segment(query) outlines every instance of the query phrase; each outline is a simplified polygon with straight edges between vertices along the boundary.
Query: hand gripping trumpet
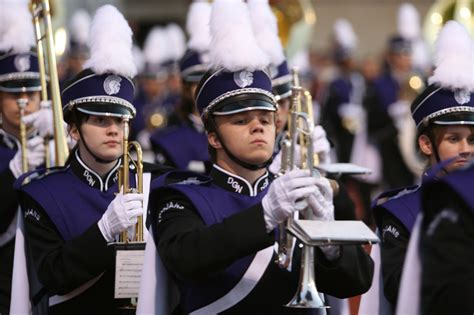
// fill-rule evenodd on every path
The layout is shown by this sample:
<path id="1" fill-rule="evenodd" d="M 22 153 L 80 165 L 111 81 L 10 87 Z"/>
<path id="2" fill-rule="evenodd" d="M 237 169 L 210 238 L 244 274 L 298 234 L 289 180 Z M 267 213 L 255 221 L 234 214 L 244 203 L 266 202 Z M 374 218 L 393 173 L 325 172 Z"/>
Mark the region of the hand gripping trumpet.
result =
<path id="1" fill-rule="evenodd" d="M 312 117 L 312 105 L 311 96 L 309 92 L 301 87 L 296 69 L 292 69 L 293 78 L 292 99 L 289 126 L 289 133 L 287 138 L 282 141 L 282 168 L 281 173 L 291 170 L 295 167 L 295 157 L 298 139 L 302 164 L 298 166 L 312 171 L 313 176 L 321 176 L 318 171 L 313 168 L 318 161 L 318 156 L 314 154 L 312 136 L 314 125 Z M 318 314 L 326 314 L 326 307 L 317 290 L 315 281 L 314 260 L 314 247 L 304 245 L 302 253 L 300 275 L 300 281 L 298 285 L 298 289 L 293 299 L 285 306 L 297 308 L 311 308 L 318 309 Z M 277 262 L 280 267 L 286 268 L 290 265 L 292 258 L 292 251 L 294 246 L 295 238 L 288 234 L 286 230 L 296 218 L 291 217 L 285 222 L 279 225 L 279 249 Z M 307 208 L 295 214 L 301 213 L 308 220 L 314 219 L 311 209 Z M 333 190 L 337 190 L 337 183 L 332 182 Z M 302 100 L 302 94 L 304 98 L 304 103 Z"/>

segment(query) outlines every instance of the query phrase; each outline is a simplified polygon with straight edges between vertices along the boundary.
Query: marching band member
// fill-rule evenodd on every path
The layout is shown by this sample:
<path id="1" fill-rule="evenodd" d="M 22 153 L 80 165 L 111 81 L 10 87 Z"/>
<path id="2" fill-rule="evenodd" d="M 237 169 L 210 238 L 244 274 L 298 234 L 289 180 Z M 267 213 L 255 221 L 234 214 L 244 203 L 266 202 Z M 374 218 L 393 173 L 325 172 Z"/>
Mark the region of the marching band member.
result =
<path id="1" fill-rule="evenodd" d="M 416 142 L 415 134 L 409 134 L 407 142 L 402 136 L 408 133 L 408 127 L 403 125 L 404 120 L 407 116 L 410 124 L 409 106 L 420 91 L 413 89 L 410 85 L 410 80 L 414 73 L 413 58 L 413 43 L 406 35 L 406 26 L 402 23 L 408 24 L 406 19 L 399 17 L 398 22 L 398 33 L 389 38 L 383 73 L 371 84 L 367 86 L 367 90 L 363 101 L 367 112 L 367 129 L 369 137 L 369 141 L 377 147 L 381 160 L 381 172 L 383 189 L 393 189 L 414 184 L 423 171 L 419 164 L 413 162 L 418 160 L 416 153 L 410 151 Z"/>
<path id="2" fill-rule="evenodd" d="M 172 115 L 180 101 L 181 95 L 181 83 L 178 65 L 186 50 L 186 45 L 185 36 L 181 28 L 176 23 L 170 23 L 166 27 L 156 26 L 151 29 L 147 36 L 144 46 L 144 55 L 146 60 L 144 72 L 139 76 L 139 80 L 141 88 L 136 99 L 137 107 L 137 118 L 132 125 L 132 137 L 135 137 L 145 149 L 151 149 L 149 140 L 151 132 L 156 129 L 171 125 L 177 124 L 181 122 Z"/>
<path id="3" fill-rule="evenodd" d="M 180 67 L 182 86 L 181 102 L 176 111 L 179 118 L 180 123 L 166 128 L 156 130 L 150 137 L 151 146 L 155 155 L 155 163 L 166 165 L 182 170 L 189 170 L 205 174 L 210 169 L 210 159 L 207 150 L 207 138 L 202 121 L 194 103 L 193 97 L 198 83 L 208 68 L 210 36 L 209 31 L 209 21 L 211 8 L 209 2 L 199 1 L 194 1 L 190 7 L 187 20 L 187 30 L 190 35 L 187 51 L 180 62 Z"/>
<path id="4" fill-rule="evenodd" d="M 472 56 L 471 41 L 465 29 L 455 22 L 449 22 L 440 33 L 437 44 L 437 67 L 433 76 L 429 79 L 430 85 L 416 98 L 411 107 L 412 115 L 418 130 L 418 145 L 421 152 L 427 159 L 428 167 L 424 177 L 424 181 L 435 172 L 435 176 L 439 177 L 467 164 L 471 159 L 474 152 L 474 130 L 470 125 L 474 125 L 473 106 L 470 94 L 474 89 L 473 81 L 470 75 L 460 76 L 465 71 L 464 67 L 472 62 Z M 415 221 L 422 209 L 421 200 L 422 185 L 418 185 L 389 191 L 382 194 L 374 201 L 374 213 L 378 229 L 381 236 L 381 272 L 383 280 L 383 292 L 393 311 L 397 305 L 397 299 L 401 289 L 400 284 L 409 241 L 413 232 Z M 442 172 L 436 172 L 438 162 L 443 165 Z"/>
<path id="5" fill-rule="evenodd" d="M 209 314 L 292 314 L 296 311 L 283 307 L 291 298 L 297 286 L 299 269 L 280 269 L 273 261 L 276 256 L 274 231 L 276 226 L 300 209 L 295 202 L 301 198 L 313 211 L 318 220 L 334 220 L 332 193 L 326 179 L 317 179 L 304 170 L 291 171 L 274 181 L 267 169 L 272 156 L 276 132 L 275 123 L 276 103 L 272 93 L 270 78 L 264 70 L 270 61 L 259 48 L 252 32 L 246 4 L 239 0 L 218 0 L 213 3 L 211 18 L 211 70 L 202 78 L 196 92 L 196 104 L 206 127 L 213 166 L 209 177 L 185 172 L 171 172 L 153 182 L 150 198 L 151 219 L 155 242 L 162 261 L 178 285 L 180 292 L 180 307 L 174 313 Z M 346 297 L 359 294 L 367 290 L 372 275 L 372 262 L 360 246 L 331 246 L 318 248 L 316 270 L 320 291 L 339 297 Z M 300 246 L 295 246 L 295 260 L 293 266 L 299 266 Z M 309 314 L 309 310 L 300 310 L 305 314 Z"/>
<path id="6" fill-rule="evenodd" d="M 87 61 L 85 69 L 66 85 L 62 92 L 64 120 L 68 123 L 71 136 L 77 141 L 76 147 L 71 153 L 65 167 L 43 170 L 24 175 L 16 183 L 24 216 L 29 273 L 37 277 L 37 282 L 30 276 L 30 294 L 34 312 L 43 310 L 49 314 L 115 314 L 122 300 L 114 300 L 113 294 L 114 272 L 114 251 L 107 244 L 113 241 L 118 234 L 135 224 L 139 215 L 143 214 L 142 203 L 144 196 L 140 193 L 118 193 L 117 177 L 123 151 L 123 118 L 135 116 L 135 109 L 132 103 L 134 88 L 131 78 L 136 72 L 131 53 L 132 41 L 132 32 L 125 19 L 115 7 L 108 5 L 98 8 L 91 27 L 91 58 Z M 130 176 L 133 183 L 136 176 Z"/>
<path id="7" fill-rule="evenodd" d="M 35 44 L 32 18 L 26 3 L 2 3 L 0 30 L 0 109 L 2 120 L 0 131 L 0 183 L 1 187 L 0 196 L 2 203 L 0 214 L 0 314 L 9 314 L 10 298 L 16 223 L 16 216 L 18 208 L 18 200 L 13 188 L 14 181 L 25 171 L 22 166 L 22 155 L 26 154 L 27 169 L 32 170 L 45 163 L 45 154 L 44 137 L 52 134 L 51 122 L 52 118 L 51 110 L 44 104 L 40 102 L 41 83 L 37 55 L 31 51 Z M 26 126 L 26 152 L 22 152 L 20 141 L 20 118 Z M 19 103 L 21 100 L 25 101 L 24 115 L 21 119 Z"/>
<path id="8" fill-rule="evenodd" d="M 422 197 L 423 212 L 424 216 L 423 231 L 420 241 L 420 253 L 422 261 L 421 292 L 421 309 L 423 314 L 470 314 L 474 308 L 474 273 L 472 267 L 474 263 L 473 249 L 474 237 L 474 219 L 472 189 L 474 174 L 474 168 L 472 162 L 469 168 L 457 171 L 444 177 L 439 181 L 432 182 L 423 188 Z M 473 117 L 467 120 L 472 130 L 474 124 Z M 474 140 L 474 136 L 471 136 L 471 144 Z"/>
<path id="9" fill-rule="evenodd" d="M 337 157 L 337 161 L 343 163 L 352 163 L 372 169 L 372 174 L 361 177 L 342 176 L 341 180 L 360 198 L 363 210 L 361 218 L 367 225 L 374 225 L 370 206 L 371 192 L 380 181 L 380 158 L 377 149 L 367 141 L 367 116 L 362 103 L 366 88 L 366 83 L 364 78 L 357 68 L 355 57 L 357 46 L 357 37 L 350 22 L 339 17 L 333 25 L 334 47 L 333 57 L 338 71 L 334 80 L 328 84 L 322 106 L 321 123 L 328 132 L 328 137 L 333 141 Z"/>

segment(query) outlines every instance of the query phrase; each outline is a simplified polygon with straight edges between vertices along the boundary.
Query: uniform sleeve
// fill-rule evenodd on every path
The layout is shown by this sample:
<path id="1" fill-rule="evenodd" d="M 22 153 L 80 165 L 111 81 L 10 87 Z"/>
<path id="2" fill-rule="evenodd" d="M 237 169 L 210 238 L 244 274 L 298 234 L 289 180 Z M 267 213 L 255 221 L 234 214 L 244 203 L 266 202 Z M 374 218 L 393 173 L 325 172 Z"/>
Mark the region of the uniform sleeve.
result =
<path id="1" fill-rule="evenodd" d="M 316 283 L 320 291 L 339 298 L 345 298 L 362 294 L 366 292 L 371 286 L 373 274 L 373 261 L 360 245 L 346 245 L 341 247 L 341 253 L 339 258 L 334 261 L 328 261 L 320 249 L 316 249 Z"/>
<path id="2" fill-rule="evenodd" d="M 18 200 L 17 195 L 14 190 L 13 185 L 16 179 L 8 167 L 7 169 L 0 173 L 0 199 L 2 204 L 0 207 L 0 234 L 4 233 L 15 216 L 18 207 Z"/>
<path id="3" fill-rule="evenodd" d="M 378 227 L 382 239 L 381 246 L 381 270 L 383 279 L 384 291 L 385 296 L 392 305 L 396 305 L 403 266 L 405 258 L 410 235 L 408 231 L 398 219 L 386 210 L 382 208 L 379 211 Z"/>
<path id="4" fill-rule="evenodd" d="M 214 272 L 225 268 L 238 259 L 254 253 L 273 244 L 275 240 L 273 234 L 266 234 L 263 210 L 260 204 L 245 210 L 226 219 L 222 222 L 210 226 L 206 226 L 192 204 L 182 195 L 178 193 L 166 193 L 160 194 L 169 196 L 156 203 L 152 212 L 154 235 L 159 254 L 167 268 L 179 277 L 194 278 L 206 273 Z"/>
<path id="5" fill-rule="evenodd" d="M 22 193 L 20 200 L 25 219 L 26 242 L 32 254 L 28 259 L 36 271 L 39 279 L 49 294 L 63 294 L 67 293 L 99 275 L 107 269 L 113 268 L 114 262 L 114 254 L 113 249 L 109 248 L 98 227 L 95 223 L 82 234 L 68 241 L 64 241 L 55 226 L 42 207 L 26 194 Z"/>
<path id="6" fill-rule="evenodd" d="M 474 310 L 474 253 L 473 249 L 474 239 L 474 215 L 467 205 L 454 194 L 445 194 L 438 192 L 437 196 L 444 196 L 431 201 L 430 206 L 440 210 L 425 214 L 425 222 L 420 242 L 422 269 L 422 282 L 421 305 L 424 314 L 472 314 Z M 441 206 L 439 199 L 443 199 L 442 203 L 446 203 Z M 439 205 L 434 204 L 437 200 Z"/>

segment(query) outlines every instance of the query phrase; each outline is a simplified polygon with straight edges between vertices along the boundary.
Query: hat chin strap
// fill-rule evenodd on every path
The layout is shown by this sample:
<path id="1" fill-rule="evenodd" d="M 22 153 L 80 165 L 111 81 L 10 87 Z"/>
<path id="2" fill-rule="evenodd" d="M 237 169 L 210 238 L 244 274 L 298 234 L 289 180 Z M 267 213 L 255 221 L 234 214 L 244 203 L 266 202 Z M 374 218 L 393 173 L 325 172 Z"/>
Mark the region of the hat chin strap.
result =
<path id="1" fill-rule="evenodd" d="M 231 153 L 225 145 L 217 129 L 217 127 L 213 119 L 211 119 L 211 123 L 214 130 L 217 136 L 217 137 L 226 153 L 230 158 L 233 161 L 242 167 L 249 170 L 253 171 L 265 168 L 269 166 L 272 162 L 273 161 L 273 157 L 271 157 L 266 161 L 260 164 L 251 164 L 243 161 L 239 159 L 233 154 Z"/>

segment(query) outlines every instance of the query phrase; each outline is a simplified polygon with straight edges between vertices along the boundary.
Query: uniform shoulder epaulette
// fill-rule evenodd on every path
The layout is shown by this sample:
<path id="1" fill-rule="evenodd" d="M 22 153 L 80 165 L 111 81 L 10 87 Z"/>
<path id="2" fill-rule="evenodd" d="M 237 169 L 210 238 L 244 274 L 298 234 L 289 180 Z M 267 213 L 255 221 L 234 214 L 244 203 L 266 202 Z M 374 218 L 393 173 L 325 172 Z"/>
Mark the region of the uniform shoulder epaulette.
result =
<path id="1" fill-rule="evenodd" d="M 166 184 L 185 185 L 204 185 L 208 184 L 212 182 L 212 178 L 201 174 L 188 171 L 171 171 L 166 174 Z"/>
<path id="2" fill-rule="evenodd" d="M 69 168 L 67 167 L 52 167 L 50 168 L 46 168 L 35 170 L 25 174 L 21 181 L 21 186 L 24 186 L 32 182 L 37 180 L 42 179 L 53 174 L 61 173 L 67 170 Z"/>
<path id="3" fill-rule="evenodd" d="M 415 185 L 411 186 L 400 188 L 395 189 L 384 192 L 375 197 L 373 202 L 371 207 L 375 207 L 393 199 L 399 198 L 405 195 L 413 192 L 419 189 L 421 185 Z"/>

